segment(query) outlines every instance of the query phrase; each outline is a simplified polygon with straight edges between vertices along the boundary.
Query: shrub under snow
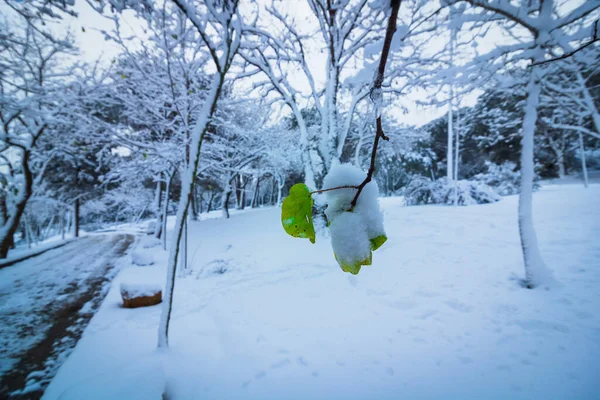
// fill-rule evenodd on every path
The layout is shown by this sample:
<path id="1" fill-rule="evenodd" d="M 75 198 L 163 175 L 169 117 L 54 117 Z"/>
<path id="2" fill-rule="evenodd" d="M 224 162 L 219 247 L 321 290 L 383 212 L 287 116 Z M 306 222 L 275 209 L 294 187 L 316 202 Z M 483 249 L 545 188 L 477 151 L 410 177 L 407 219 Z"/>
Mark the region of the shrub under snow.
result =
<path id="1" fill-rule="evenodd" d="M 136 249 L 132 254 L 132 262 L 134 265 L 143 266 L 153 265 L 154 263 L 154 259 L 151 252 L 147 250 L 141 249 Z"/>
<path id="2" fill-rule="evenodd" d="M 483 204 L 496 202 L 500 199 L 500 195 L 490 186 L 482 182 L 462 180 L 456 181 L 451 181 L 446 178 L 441 178 L 435 181 L 422 177 L 415 177 L 409 184 L 405 190 L 405 201 L 407 205 L 438 204 L 444 204 L 451 205 L 456 204 L 465 206 L 475 204 Z"/>

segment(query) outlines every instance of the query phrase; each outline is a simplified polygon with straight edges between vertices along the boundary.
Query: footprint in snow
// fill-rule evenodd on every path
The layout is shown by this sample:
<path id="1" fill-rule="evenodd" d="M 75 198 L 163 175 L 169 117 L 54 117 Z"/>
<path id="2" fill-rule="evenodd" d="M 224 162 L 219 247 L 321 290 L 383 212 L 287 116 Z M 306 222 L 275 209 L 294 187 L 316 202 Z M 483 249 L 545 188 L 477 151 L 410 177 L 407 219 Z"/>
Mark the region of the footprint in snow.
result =
<path id="1" fill-rule="evenodd" d="M 296 360 L 298 364 L 303 366 L 308 367 L 308 364 L 306 360 L 302 357 L 298 357 L 297 360 Z"/>
<path id="2" fill-rule="evenodd" d="M 266 376 L 266 372 L 262 370 L 260 371 L 255 375 L 255 379 L 258 380 L 262 379 Z"/>
<path id="3" fill-rule="evenodd" d="M 467 313 L 471 312 L 473 308 L 472 307 L 460 302 L 456 300 L 452 300 L 444 302 L 444 304 L 458 312 Z"/>
<path id="4" fill-rule="evenodd" d="M 290 360 L 287 358 L 284 359 L 279 361 L 271 365 L 270 366 L 271 369 L 278 369 L 290 364 L 291 364 Z"/>

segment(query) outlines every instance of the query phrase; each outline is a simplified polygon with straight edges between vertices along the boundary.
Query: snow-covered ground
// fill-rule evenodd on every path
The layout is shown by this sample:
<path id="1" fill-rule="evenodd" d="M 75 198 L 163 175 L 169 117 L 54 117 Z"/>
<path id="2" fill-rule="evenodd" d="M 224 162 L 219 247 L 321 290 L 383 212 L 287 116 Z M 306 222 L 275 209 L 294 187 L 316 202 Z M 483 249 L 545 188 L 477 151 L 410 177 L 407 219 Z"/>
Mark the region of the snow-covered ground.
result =
<path id="1" fill-rule="evenodd" d="M 381 199 L 389 241 L 373 254 L 373 265 L 364 267 L 356 278 L 339 270 L 328 240 L 320 237 L 316 244 L 284 234 L 277 209 L 264 209 L 233 215 L 230 220 L 212 219 L 190 224 L 190 273 L 177 280 L 168 354 L 155 351 L 160 306 L 141 309 L 120 308 L 119 283 L 124 282 L 164 282 L 166 255 L 159 247 L 148 248 L 157 263 L 151 266 L 134 266 L 122 270 L 113 283 L 112 288 L 75 349 L 48 388 L 44 399 L 159 399 L 165 385 L 172 399 L 419 399 L 594 399 L 600 392 L 600 213 L 600 184 L 585 188 L 573 185 L 551 185 L 534 194 L 535 221 L 543 256 L 562 286 L 551 291 L 522 289 L 518 281 L 524 276 L 517 225 L 517 196 L 507 197 L 497 204 L 463 207 L 434 206 L 404 207 L 400 198 Z"/>

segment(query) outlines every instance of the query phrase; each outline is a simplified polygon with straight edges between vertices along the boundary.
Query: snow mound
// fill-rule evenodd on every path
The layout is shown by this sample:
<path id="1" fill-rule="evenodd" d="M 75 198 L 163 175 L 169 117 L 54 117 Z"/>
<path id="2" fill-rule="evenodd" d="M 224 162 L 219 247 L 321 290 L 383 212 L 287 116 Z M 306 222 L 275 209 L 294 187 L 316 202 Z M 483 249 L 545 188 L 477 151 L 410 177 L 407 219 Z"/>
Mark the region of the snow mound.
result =
<path id="1" fill-rule="evenodd" d="M 140 240 L 140 246 L 145 249 L 157 247 L 161 245 L 161 244 L 160 240 L 155 237 L 151 235 L 144 235 Z"/>
<path id="2" fill-rule="evenodd" d="M 153 265 L 154 263 L 154 258 L 151 252 L 142 250 L 138 250 L 136 249 L 132 254 L 132 262 L 134 265 L 143 266 Z"/>
<path id="3" fill-rule="evenodd" d="M 156 283 L 128 283 L 124 282 L 120 284 L 120 292 L 124 299 L 130 299 L 140 297 L 148 297 L 157 295 L 158 293 L 162 291 L 162 284 Z"/>
<path id="4" fill-rule="evenodd" d="M 213 275 L 222 275 L 229 272 L 233 270 L 232 259 L 214 259 L 204 265 L 200 271 L 197 276 L 198 278 Z"/>

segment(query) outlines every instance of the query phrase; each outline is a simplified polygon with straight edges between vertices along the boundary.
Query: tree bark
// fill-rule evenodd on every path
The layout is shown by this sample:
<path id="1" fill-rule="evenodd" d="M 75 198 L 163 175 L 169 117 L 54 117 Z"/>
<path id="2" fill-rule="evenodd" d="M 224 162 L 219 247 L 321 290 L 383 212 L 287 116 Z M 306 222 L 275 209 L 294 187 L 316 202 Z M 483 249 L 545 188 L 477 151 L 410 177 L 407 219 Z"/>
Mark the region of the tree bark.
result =
<path id="1" fill-rule="evenodd" d="M 162 220 L 162 181 L 159 179 L 157 182 L 156 190 L 155 205 L 155 214 L 156 220 L 154 234 L 155 239 L 161 239 L 163 223 Z"/>
<path id="2" fill-rule="evenodd" d="M 79 222 L 80 206 L 80 202 L 78 197 L 74 202 L 73 209 L 73 236 L 75 237 L 79 237 Z"/>
<path id="3" fill-rule="evenodd" d="M 580 131 L 578 132 L 579 140 L 580 155 L 582 167 L 582 172 L 584 184 L 584 187 L 587 188 L 588 186 L 588 177 L 586 160 L 584 144 L 583 137 L 583 133 Z"/>
<path id="4" fill-rule="evenodd" d="M 521 176 L 518 214 L 519 230 L 526 274 L 525 283 L 528 288 L 533 288 L 551 282 L 553 279 L 542 258 L 538 245 L 537 236 L 533 225 L 532 202 L 534 171 L 534 135 L 541 89 L 541 85 L 537 66 L 532 66 L 530 70 L 524 119 L 522 127 Z"/>
<path id="5" fill-rule="evenodd" d="M 13 237 L 18 227 L 26 205 L 32 193 L 33 177 L 29 164 L 30 153 L 26 150 L 23 150 L 21 161 L 24 181 L 21 193 L 14 206 L 14 210 L 11 215 L 7 218 L 5 223 L 0 231 L 0 259 L 6 258 L 14 240 Z"/>
<path id="6" fill-rule="evenodd" d="M 253 196 L 251 203 L 251 208 L 256 208 L 258 205 L 259 196 L 260 184 L 260 179 L 261 178 L 257 177 L 256 185 L 255 186 Z"/>

